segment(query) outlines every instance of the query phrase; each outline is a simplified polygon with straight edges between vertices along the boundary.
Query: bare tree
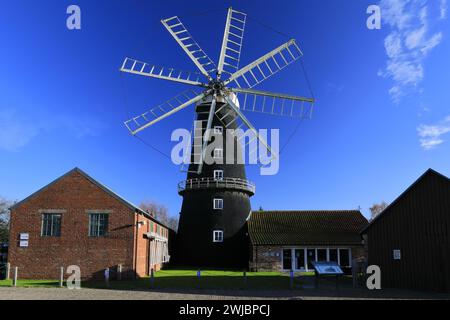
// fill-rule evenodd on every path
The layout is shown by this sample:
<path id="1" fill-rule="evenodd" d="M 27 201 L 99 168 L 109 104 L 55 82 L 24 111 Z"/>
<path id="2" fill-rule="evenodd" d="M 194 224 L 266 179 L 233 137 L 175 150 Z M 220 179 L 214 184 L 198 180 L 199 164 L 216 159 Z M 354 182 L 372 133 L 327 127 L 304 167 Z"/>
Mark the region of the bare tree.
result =
<path id="1" fill-rule="evenodd" d="M 169 212 L 166 206 L 158 203 L 154 201 L 145 201 L 140 203 L 140 208 L 147 212 L 159 221 L 170 228 L 176 231 L 178 226 L 178 218 L 172 217 L 169 214 Z"/>
<path id="2" fill-rule="evenodd" d="M 377 217 L 380 213 L 384 211 L 384 209 L 389 205 L 384 201 L 380 202 L 382 203 L 377 204 L 373 204 L 372 207 L 369 208 L 371 212 L 371 220 L 372 220 Z"/>
<path id="3" fill-rule="evenodd" d="M 9 235 L 9 219 L 10 215 L 9 208 L 12 204 L 12 202 L 0 197 L 0 243 L 8 241 Z"/>

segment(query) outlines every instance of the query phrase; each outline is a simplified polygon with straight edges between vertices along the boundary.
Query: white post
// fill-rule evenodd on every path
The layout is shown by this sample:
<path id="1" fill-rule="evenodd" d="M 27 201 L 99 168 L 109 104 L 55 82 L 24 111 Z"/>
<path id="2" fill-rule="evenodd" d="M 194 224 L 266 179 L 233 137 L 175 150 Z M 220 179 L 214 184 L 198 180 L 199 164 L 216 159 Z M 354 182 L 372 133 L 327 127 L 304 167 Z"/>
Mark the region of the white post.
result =
<path id="1" fill-rule="evenodd" d="M 9 280 L 10 278 L 10 265 L 9 261 L 6 265 L 6 280 Z"/>
<path id="2" fill-rule="evenodd" d="M 13 283 L 13 287 L 16 287 L 17 285 L 18 271 L 18 267 L 17 266 L 15 267 L 14 268 Z"/>
<path id="3" fill-rule="evenodd" d="M 63 287 L 64 281 L 64 267 L 60 267 L 60 287 Z"/>
<path id="4" fill-rule="evenodd" d="M 122 264 L 119 264 L 117 268 L 117 280 L 121 280 L 122 278 Z"/>
<path id="5" fill-rule="evenodd" d="M 106 268 L 104 272 L 104 279 L 107 287 L 108 285 L 109 287 L 109 280 L 110 272 L 109 268 Z"/>

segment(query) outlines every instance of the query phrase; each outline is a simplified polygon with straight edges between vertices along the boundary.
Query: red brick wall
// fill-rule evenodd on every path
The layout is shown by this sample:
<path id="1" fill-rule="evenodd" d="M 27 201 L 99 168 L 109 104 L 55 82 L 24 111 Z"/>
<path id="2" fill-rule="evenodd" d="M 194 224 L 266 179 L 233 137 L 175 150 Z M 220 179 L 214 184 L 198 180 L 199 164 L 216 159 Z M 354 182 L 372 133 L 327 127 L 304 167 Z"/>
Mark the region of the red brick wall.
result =
<path id="1" fill-rule="evenodd" d="M 115 270 L 118 264 L 122 264 L 124 276 L 134 274 L 133 259 L 135 246 L 134 235 L 135 216 L 134 211 L 93 183 L 77 171 L 72 172 L 21 204 L 11 212 L 11 222 L 9 256 L 11 267 L 19 266 L 19 279 L 33 278 L 38 279 L 58 279 L 60 266 L 79 265 L 81 269 L 82 278 L 103 277 L 104 269 L 108 267 Z M 97 210 L 109 213 L 109 232 L 107 237 L 93 238 L 88 236 L 89 216 L 88 210 Z M 64 210 L 61 214 L 61 237 L 41 237 L 42 212 L 53 210 Z M 19 233 L 29 233 L 29 246 L 23 249 L 18 246 Z M 142 275 L 144 254 L 139 245 L 138 273 Z"/>
<path id="2" fill-rule="evenodd" d="M 137 245 L 136 254 L 137 263 L 136 264 L 136 272 L 138 276 L 148 276 L 152 267 L 156 272 L 162 268 L 162 264 L 151 264 L 150 257 L 150 251 L 155 249 L 155 242 L 148 239 L 145 235 L 145 233 L 152 232 L 157 232 L 160 236 L 168 238 L 168 229 L 162 226 L 158 225 L 150 219 L 140 214 L 136 216 L 136 223 L 141 222 L 145 223 L 135 230 L 137 233 L 136 241 Z"/>

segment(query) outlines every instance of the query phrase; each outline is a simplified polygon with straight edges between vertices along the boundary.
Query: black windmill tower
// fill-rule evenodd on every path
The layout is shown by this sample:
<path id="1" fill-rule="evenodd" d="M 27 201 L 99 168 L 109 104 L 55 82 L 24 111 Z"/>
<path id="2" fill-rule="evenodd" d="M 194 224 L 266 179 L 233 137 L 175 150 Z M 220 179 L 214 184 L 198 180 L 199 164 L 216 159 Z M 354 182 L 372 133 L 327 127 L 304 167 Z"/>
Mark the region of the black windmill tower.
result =
<path id="1" fill-rule="evenodd" d="M 295 40 L 292 39 L 239 70 L 239 64 L 247 15 L 229 7 L 218 66 L 204 52 L 177 16 L 162 20 L 161 22 L 197 67 L 201 73 L 187 72 L 153 65 L 130 58 L 125 59 L 120 70 L 124 72 L 181 83 L 202 89 L 203 91 L 191 89 L 124 123 L 133 135 L 181 110 L 194 104 L 197 117 L 193 127 L 194 137 L 191 146 L 192 152 L 187 158 L 187 179 L 178 185 L 178 192 L 183 198 L 178 230 L 175 260 L 180 266 L 242 268 L 248 265 L 248 243 L 246 231 L 246 221 L 251 211 L 250 198 L 255 192 L 255 186 L 247 179 L 243 162 L 247 146 L 249 157 L 257 153 L 258 146 L 264 148 L 270 162 L 275 156 L 267 143 L 241 111 L 249 111 L 301 118 L 310 117 L 314 99 L 254 90 L 252 88 L 302 57 L 302 53 Z M 214 141 L 222 140 L 221 147 L 214 147 Z M 268 165 L 267 161 L 262 165 Z"/>

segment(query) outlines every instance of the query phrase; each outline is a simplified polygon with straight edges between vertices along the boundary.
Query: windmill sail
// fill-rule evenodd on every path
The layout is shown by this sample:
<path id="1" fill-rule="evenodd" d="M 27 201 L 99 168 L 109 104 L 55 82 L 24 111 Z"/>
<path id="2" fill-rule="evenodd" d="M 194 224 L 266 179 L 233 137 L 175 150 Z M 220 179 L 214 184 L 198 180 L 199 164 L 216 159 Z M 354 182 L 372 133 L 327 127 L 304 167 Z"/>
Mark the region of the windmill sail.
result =
<path id="1" fill-rule="evenodd" d="M 292 39 L 275 49 L 236 72 L 230 76 L 231 77 L 224 82 L 225 86 L 232 82 L 233 82 L 240 88 L 252 88 L 283 69 L 302 57 L 302 53 L 295 40 Z"/>
<path id="2" fill-rule="evenodd" d="M 199 101 L 205 97 L 207 93 L 203 93 L 199 94 L 192 90 L 188 90 L 165 102 L 157 106 L 142 114 L 135 117 L 124 122 L 131 134 L 136 134 L 146 128 L 185 108 Z"/>
<path id="3" fill-rule="evenodd" d="M 160 67 L 155 65 L 151 65 L 144 62 L 140 61 L 130 58 L 125 58 L 120 71 L 127 73 L 135 74 L 150 77 L 186 84 L 197 86 L 207 86 L 200 82 L 200 74 L 191 72 L 182 71 L 171 68 Z"/>
<path id="4" fill-rule="evenodd" d="M 233 88 L 232 91 L 236 93 L 240 103 L 240 109 L 244 111 L 256 112 L 273 115 L 304 119 L 307 118 L 311 118 L 314 104 L 314 99 L 283 94 L 262 91 L 250 89 Z"/>
<path id="5" fill-rule="evenodd" d="M 220 78 L 223 72 L 230 75 L 238 70 L 239 66 L 241 51 L 243 43 L 244 33 L 246 21 L 246 14 L 229 8 L 228 13 L 222 45 L 218 66 L 218 77 Z"/>
<path id="6" fill-rule="evenodd" d="M 177 16 L 175 16 L 161 21 L 162 23 L 173 37 L 186 53 L 198 68 L 204 76 L 211 80 L 210 73 L 214 73 L 216 69 L 214 62 L 210 59 L 199 45 L 194 39 L 181 21 Z"/>

